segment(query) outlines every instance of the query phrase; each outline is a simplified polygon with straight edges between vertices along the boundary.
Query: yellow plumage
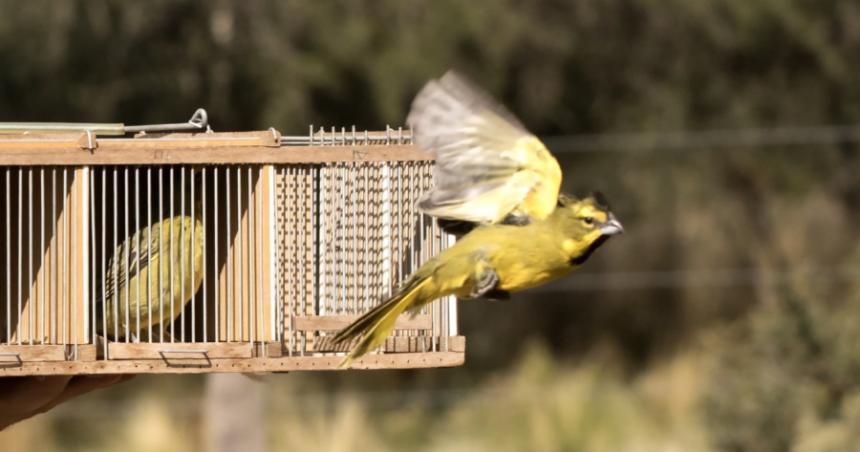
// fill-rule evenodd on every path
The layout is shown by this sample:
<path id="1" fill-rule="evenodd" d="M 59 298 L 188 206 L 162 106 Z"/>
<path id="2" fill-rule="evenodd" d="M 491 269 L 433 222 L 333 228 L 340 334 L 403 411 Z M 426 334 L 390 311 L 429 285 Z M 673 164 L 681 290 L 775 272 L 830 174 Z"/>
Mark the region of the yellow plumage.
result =
<path id="1" fill-rule="evenodd" d="M 416 144 L 432 152 L 436 160 L 434 169 L 435 187 L 420 200 L 418 205 L 425 213 L 444 219 L 489 224 L 515 220 L 543 219 L 549 216 L 556 206 L 562 179 L 562 174 L 558 162 L 539 139 L 528 131 L 515 117 L 483 91 L 455 73 L 449 71 L 442 78 L 428 82 L 414 99 L 407 121 L 412 126 Z"/>
<path id="2" fill-rule="evenodd" d="M 526 225 L 490 225 L 476 228 L 455 244 L 424 264 L 411 276 L 397 293 L 338 333 L 333 340 L 335 344 L 351 343 L 354 339 L 360 338 L 345 360 L 344 365 L 379 346 L 390 333 L 398 316 L 405 311 L 417 312 L 421 307 L 438 298 L 449 295 L 465 298 L 477 298 L 492 290 L 514 292 L 533 287 L 562 276 L 579 267 L 609 236 L 622 232 L 622 227 L 599 196 L 580 200 L 563 198 L 562 205 L 544 220 L 535 220 Z"/>
<path id="3" fill-rule="evenodd" d="M 138 231 L 118 246 L 108 264 L 108 269 L 104 277 L 103 303 L 106 317 L 102 317 L 102 305 L 97 307 L 96 329 L 99 333 L 117 340 L 126 338 L 127 334 L 138 337 L 140 333 L 163 323 L 169 324 L 179 315 L 187 303 L 202 284 L 203 264 L 204 229 L 200 219 L 193 220 L 190 216 L 179 216 L 167 219 Z"/>

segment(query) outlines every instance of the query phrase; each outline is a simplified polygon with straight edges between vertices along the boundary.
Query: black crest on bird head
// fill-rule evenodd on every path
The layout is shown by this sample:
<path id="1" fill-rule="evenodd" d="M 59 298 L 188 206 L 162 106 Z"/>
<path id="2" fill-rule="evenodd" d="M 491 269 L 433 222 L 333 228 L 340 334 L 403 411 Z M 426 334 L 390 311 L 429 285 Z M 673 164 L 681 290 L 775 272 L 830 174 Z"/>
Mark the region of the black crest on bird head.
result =
<path id="1" fill-rule="evenodd" d="M 610 209 L 609 203 L 603 193 L 599 191 L 593 191 L 591 194 L 591 198 L 593 199 L 595 206 L 609 213 Z"/>
<path id="2" fill-rule="evenodd" d="M 583 200 L 587 199 L 591 199 L 595 207 L 596 207 L 609 213 L 610 209 L 609 202 L 601 191 L 592 191 L 588 198 L 583 199 L 579 199 L 563 192 L 559 193 L 557 203 L 557 207 L 564 207 Z"/>

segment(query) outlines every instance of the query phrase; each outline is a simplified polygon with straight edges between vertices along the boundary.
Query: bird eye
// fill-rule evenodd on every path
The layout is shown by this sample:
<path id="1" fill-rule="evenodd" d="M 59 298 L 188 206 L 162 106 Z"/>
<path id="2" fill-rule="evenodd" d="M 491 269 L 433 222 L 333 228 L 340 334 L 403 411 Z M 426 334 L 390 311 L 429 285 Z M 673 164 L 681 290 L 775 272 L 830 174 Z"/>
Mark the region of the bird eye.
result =
<path id="1" fill-rule="evenodd" d="M 589 216 L 590 217 L 585 217 L 583 218 L 583 222 L 588 225 L 592 225 L 594 222 L 594 218 Z"/>

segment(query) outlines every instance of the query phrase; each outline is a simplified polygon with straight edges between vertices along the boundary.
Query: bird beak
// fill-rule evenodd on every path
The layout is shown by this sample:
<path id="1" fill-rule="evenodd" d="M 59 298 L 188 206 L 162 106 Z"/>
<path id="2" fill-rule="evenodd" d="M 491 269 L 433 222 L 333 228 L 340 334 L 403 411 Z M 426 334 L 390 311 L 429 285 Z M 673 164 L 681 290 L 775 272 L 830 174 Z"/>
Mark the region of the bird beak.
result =
<path id="1" fill-rule="evenodd" d="M 600 227 L 601 234 L 607 236 L 619 234 L 623 233 L 624 231 L 623 225 L 619 222 L 611 212 L 608 216 L 608 220 Z"/>

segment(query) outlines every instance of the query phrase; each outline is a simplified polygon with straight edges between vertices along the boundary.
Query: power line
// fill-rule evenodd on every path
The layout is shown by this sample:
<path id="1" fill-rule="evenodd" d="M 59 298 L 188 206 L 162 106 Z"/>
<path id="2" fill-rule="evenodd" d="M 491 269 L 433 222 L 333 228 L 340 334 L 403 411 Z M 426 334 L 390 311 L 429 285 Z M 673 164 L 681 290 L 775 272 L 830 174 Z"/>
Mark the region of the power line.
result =
<path id="1" fill-rule="evenodd" d="M 635 152 L 660 150 L 667 151 L 698 149 L 748 148 L 753 149 L 855 143 L 860 143 L 860 125 L 824 125 L 820 126 L 724 129 L 692 131 L 620 133 L 581 134 L 547 136 L 541 138 L 553 152 L 559 154 L 589 152 Z"/>
<path id="2" fill-rule="evenodd" d="M 652 271 L 604 272 L 576 273 L 558 283 L 537 288 L 533 291 L 539 293 L 575 291 L 637 290 L 691 288 L 729 288 L 760 285 L 769 286 L 779 285 L 798 280 L 832 284 L 854 281 L 860 277 L 860 267 L 845 266 L 828 268 L 797 268 L 781 271 L 753 267 L 739 268 Z"/>

